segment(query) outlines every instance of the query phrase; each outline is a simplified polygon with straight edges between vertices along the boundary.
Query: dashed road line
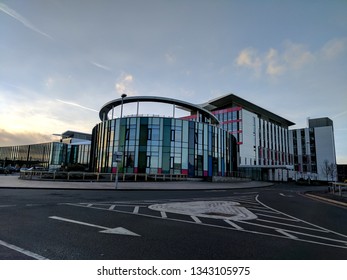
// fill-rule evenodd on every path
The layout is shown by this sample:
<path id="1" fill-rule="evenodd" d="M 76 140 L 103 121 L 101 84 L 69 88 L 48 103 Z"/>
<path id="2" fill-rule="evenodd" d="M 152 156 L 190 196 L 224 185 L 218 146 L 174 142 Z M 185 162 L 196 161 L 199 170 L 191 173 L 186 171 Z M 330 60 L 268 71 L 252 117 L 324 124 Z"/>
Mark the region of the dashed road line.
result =
<path id="1" fill-rule="evenodd" d="M 167 216 L 166 212 L 162 211 L 160 213 L 162 218 L 166 219 L 167 217 Z"/>
<path id="2" fill-rule="evenodd" d="M 198 217 L 194 216 L 190 216 L 195 222 L 201 224 L 202 222 Z"/>
<path id="3" fill-rule="evenodd" d="M 135 206 L 133 212 L 133 214 L 137 214 L 139 211 L 140 206 L 139 208 L 139 206 Z"/>
<path id="4" fill-rule="evenodd" d="M 223 221 L 230 225 L 234 228 L 238 230 L 244 230 L 244 229 L 235 223 L 229 220 L 225 220 Z"/>

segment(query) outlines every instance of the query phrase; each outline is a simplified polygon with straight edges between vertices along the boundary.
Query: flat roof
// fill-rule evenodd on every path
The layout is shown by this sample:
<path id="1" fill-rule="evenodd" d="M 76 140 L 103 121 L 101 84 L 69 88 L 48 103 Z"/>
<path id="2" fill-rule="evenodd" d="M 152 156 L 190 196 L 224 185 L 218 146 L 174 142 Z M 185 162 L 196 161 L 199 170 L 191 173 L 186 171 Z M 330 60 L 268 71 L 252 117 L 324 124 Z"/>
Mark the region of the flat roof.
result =
<path id="1" fill-rule="evenodd" d="M 235 106 L 239 106 L 261 116 L 262 118 L 271 120 L 289 126 L 295 125 L 296 124 L 280 116 L 269 111 L 233 94 L 229 94 L 213 99 L 201 105 L 204 108 L 211 111 L 228 108 L 232 105 Z"/>

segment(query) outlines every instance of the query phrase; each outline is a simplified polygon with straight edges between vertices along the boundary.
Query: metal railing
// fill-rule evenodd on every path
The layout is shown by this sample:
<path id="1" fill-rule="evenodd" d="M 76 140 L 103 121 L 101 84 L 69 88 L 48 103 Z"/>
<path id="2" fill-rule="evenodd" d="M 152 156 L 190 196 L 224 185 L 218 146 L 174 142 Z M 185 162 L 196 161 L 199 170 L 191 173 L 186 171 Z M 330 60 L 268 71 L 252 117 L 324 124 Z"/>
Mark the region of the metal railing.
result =
<path id="1" fill-rule="evenodd" d="M 109 182 L 113 182 L 116 178 L 116 174 L 112 173 L 73 172 L 49 171 L 44 171 L 26 170 L 20 172 L 19 178 L 25 180 L 38 180 L 61 181 L 88 181 Z M 118 173 L 118 181 L 174 181 L 187 180 L 187 175 L 183 174 L 158 174 L 136 173 Z"/>
<path id="2" fill-rule="evenodd" d="M 330 186 L 329 187 L 329 192 L 335 195 L 337 195 L 342 196 L 342 192 L 345 191 L 347 191 L 347 183 L 337 182 L 329 182 L 329 185 L 332 185 Z"/>

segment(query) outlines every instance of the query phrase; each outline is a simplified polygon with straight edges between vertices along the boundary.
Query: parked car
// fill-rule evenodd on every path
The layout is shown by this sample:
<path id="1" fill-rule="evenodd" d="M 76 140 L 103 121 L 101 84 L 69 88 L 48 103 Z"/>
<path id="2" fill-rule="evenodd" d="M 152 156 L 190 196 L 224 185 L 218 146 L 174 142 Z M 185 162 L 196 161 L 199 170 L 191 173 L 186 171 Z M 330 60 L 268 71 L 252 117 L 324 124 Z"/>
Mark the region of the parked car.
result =
<path id="1" fill-rule="evenodd" d="M 1 167 L 0 168 L 0 174 L 7 174 L 7 170 L 5 168 Z"/>

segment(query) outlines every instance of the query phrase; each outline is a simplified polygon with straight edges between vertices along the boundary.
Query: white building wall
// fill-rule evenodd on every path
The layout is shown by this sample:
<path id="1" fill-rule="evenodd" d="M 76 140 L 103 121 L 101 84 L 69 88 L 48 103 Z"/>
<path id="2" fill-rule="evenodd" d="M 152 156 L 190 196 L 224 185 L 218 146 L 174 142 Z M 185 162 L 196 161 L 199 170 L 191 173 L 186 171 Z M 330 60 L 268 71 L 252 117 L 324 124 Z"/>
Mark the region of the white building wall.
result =
<path id="1" fill-rule="evenodd" d="M 324 127 L 318 127 L 314 128 L 316 150 L 317 166 L 318 180 L 327 180 L 327 176 L 324 171 L 324 162 L 327 160 L 329 164 L 333 163 L 336 167 L 336 162 L 335 143 L 334 138 L 333 127 L 329 126 Z M 334 179 L 332 180 L 336 180 L 336 174 Z M 330 182 L 331 177 L 328 178 Z"/>

